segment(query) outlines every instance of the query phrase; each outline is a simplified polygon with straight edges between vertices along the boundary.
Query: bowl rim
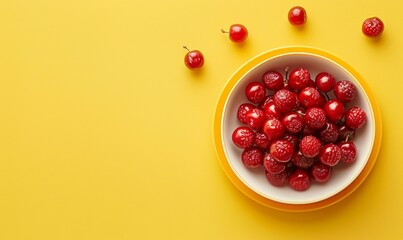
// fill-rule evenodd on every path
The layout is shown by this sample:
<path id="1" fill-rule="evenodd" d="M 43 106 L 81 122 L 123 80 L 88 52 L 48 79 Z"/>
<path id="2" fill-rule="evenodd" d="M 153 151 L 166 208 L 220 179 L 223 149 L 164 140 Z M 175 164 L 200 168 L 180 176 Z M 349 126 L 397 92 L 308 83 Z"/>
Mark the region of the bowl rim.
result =
<path id="1" fill-rule="evenodd" d="M 265 206 L 279 210 L 295 212 L 303 212 L 307 211 L 318 210 L 334 204 L 342 200 L 356 190 L 364 181 L 371 171 L 376 161 L 379 151 L 381 142 L 382 132 L 381 116 L 379 107 L 370 89 L 362 77 L 348 64 L 339 58 L 328 52 L 317 48 L 305 46 L 287 46 L 272 49 L 259 54 L 248 61 L 236 70 L 226 83 L 216 104 L 213 122 L 213 135 L 216 153 L 218 157 L 220 164 L 227 176 L 236 187 L 247 196 L 259 203 Z M 349 185 L 337 193 L 327 198 L 318 201 L 306 203 L 297 203 L 297 204 L 281 202 L 267 198 L 256 192 L 243 182 L 233 170 L 227 159 L 223 143 L 222 130 L 222 123 L 226 104 L 229 96 L 233 90 L 234 86 L 238 84 L 240 79 L 256 67 L 269 59 L 289 54 L 305 54 L 317 56 L 331 61 L 343 68 L 349 74 L 357 80 L 366 94 L 372 109 L 373 114 L 374 134 L 372 149 L 367 161 L 358 175 Z"/>

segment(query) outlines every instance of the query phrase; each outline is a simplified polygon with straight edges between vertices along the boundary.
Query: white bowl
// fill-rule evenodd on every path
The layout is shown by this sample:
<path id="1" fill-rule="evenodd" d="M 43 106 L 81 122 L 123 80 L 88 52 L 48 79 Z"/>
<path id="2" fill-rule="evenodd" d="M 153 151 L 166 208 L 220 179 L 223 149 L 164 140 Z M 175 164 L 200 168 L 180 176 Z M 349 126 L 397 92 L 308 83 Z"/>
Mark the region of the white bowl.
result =
<path id="1" fill-rule="evenodd" d="M 216 109 L 214 133 L 217 152 L 224 170 L 237 187 L 253 199 L 265 205 L 279 209 L 294 211 L 301 211 L 317 209 L 330 205 L 342 199 L 358 187 L 369 173 L 374 164 L 379 150 L 381 131 L 380 113 L 374 98 L 362 78 L 350 67 L 344 62 L 328 53 L 314 48 L 302 47 L 287 47 L 273 50 L 263 53 L 252 59 L 235 72 L 228 82 L 221 95 Z M 323 184 L 313 183 L 309 189 L 301 192 L 293 190 L 288 186 L 278 187 L 271 185 L 266 179 L 263 167 L 251 170 L 245 167 L 241 160 L 241 150 L 233 144 L 231 136 L 234 129 L 241 125 L 236 116 L 239 105 L 248 101 L 245 95 L 245 88 L 250 82 L 261 81 L 263 74 L 272 69 L 283 73 L 286 67 L 292 68 L 303 67 L 309 70 L 313 79 L 319 72 L 325 71 L 331 73 L 337 81 L 346 80 L 353 82 L 357 88 L 358 94 L 354 101 L 346 105 L 346 109 L 353 106 L 360 106 L 367 113 L 367 123 L 361 128 L 357 130 L 354 141 L 357 147 L 357 160 L 349 166 L 334 168 L 330 180 Z"/>

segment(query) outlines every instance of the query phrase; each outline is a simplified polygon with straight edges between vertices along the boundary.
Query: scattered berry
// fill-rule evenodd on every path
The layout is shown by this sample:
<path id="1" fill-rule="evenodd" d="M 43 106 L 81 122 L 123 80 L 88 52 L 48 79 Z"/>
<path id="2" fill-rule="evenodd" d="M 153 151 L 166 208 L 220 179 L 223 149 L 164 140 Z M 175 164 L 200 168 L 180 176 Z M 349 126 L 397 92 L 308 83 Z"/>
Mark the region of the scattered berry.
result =
<path id="1" fill-rule="evenodd" d="M 204 57 L 202 53 L 198 50 L 194 50 L 190 51 L 186 46 L 182 46 L 188 51 L 187 54 L 185 56 L 184 61 L 185 65 L 190 69 L 193 69 L 202 67 L 204 63 Z"/>
<path id="2" fill-rule="evenodd" d="M 231 41 L 238 43 L 243 42 L 247 39 L 248 35 L 248 31 L 246 27 L 244 25 L 240 24 L 234 24 L 230 26 L 230 28 L 229 32 L 226 31 L 222 29 L 222 33 L 229 33 L 229 37 Z"/>
<path id="3" fill-rule="evenodd" d="M 303 25 L 306 21 L 307 20 L 307 16 L 306 12 L 304 8 L 299 6 L 294 6 L 296 7 L 291 8 L 288 13 L 288 19 L 291 24 L 295 26 L 299 26 Z"/>
<path id="4" fill-rule="evenodd" d="M 372 38 L 378 38 L 382 35 L 384 28 L 384 23 L 377 17 L 370 17 L 372 18 L 368 18 L 363 22 L 362 27 L 362 31 L 364 34 L 365 35 Z"/>

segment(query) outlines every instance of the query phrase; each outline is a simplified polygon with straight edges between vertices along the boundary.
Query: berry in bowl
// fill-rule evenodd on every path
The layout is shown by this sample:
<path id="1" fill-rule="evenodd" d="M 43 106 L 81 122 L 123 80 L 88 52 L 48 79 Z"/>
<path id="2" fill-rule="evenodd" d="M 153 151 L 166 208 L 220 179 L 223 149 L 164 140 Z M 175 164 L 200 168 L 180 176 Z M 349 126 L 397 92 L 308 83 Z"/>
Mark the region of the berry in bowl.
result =
<path id="1" fill-rule="evenodd" d="M 354 191 L 365 179 L 374 165 L 380 148 L 381 132 L 381 118 L 377 104 L 364 80 L 345 62 L 322 50 L 306 47 L 286 47 L 272 50 L 261 54 L 251 60 L 238 69 L 229 80 L 221 94 L 215 111 L 214 122 L 214 139 L 219 160 L 225 172 L 230 179 L 241 191 L 254 200 L 266 206 L 285 211 L 308 211 L 324 208 L 341 200 Z"/>

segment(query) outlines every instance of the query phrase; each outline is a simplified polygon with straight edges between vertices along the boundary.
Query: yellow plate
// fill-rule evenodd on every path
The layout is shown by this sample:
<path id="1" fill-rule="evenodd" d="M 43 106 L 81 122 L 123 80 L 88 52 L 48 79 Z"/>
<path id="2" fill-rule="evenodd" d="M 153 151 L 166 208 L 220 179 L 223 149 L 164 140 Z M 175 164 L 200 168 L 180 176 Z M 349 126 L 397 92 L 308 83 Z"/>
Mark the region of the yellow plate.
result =
<path id="1" fill-rule="evenodd" d="M 347 63 L 325 51 L 310 47 L 298 47 L 287 47 L 279 48 L 265 52 L 252 59 L 239 68 L 229 80 L 223 90 L 219 98 L 215 111 L 213 133 L 216 151 L 221 165 L 227 175 L 236 187 L 249 197 L 259 203 L 272 208 L 280 210 L 298 212 L 317 210 L 329 206 L 338 202 L 346 197 L 350 194 L 363 182 L 370 172 L 374 165 L 380 148 L 382 131 L 380 111 L 375 99 L 366 83 L 358 73 L 350 66 Z M 278 201 L 263 196 L 252 189 L 240 179 L 238 174 L 236 174 L 228 161 L 224 148 L 222 132 L 222 126 L 225 107 L 228 98 L 240 79 L 258 65 L 270 58 L 289 53 L 300 53 L 316 55 L 329 59 L 343 68 L 357 80 L 365 92 L 369 101 L 372 106 L 374 127 L 375 135 L 371 152 L 365 165 L 356 178 L 350 184 L 340 191 L 329 197 L 318 201 L 306 203 L 296 204 Z"/>

